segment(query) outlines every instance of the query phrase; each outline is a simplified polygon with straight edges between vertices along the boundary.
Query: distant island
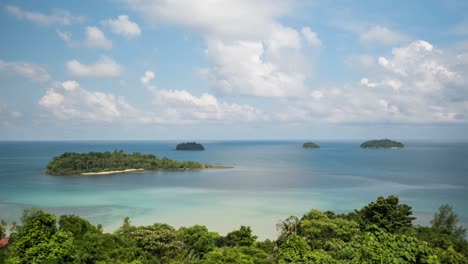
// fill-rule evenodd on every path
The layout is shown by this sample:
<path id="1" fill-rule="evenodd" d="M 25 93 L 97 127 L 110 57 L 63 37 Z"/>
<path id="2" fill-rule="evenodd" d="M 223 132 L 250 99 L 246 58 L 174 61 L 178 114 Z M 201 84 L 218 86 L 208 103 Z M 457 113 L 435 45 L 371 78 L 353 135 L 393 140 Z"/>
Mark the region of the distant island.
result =
<path id="1" fill-rule="evenodd" d="M 316 149 L 321 147 L 317 144 L 312 142 L 305 142 L 302 146 L 302 148 L 311 149 Z"/>
<path id="2" fill-rule="evenodd" d="M 172 160 L 166 157 L 159 158 L 151 154 L 142 154 L 138 152 L 128 154 L 120 150 L 112 152 L 96 152 L 82 153 L 68 152 L 53 158 L 48 164 L 45 169 L 45 173 L 52 175 L 94 175 L 105 174 L 124 173 L 148 170 L 189 170 L 213 168 L 227 168 L 229 167 L 210 165 L 192 161 L 180 161 Z"/>
<path id="3" fill-rule="evenodd" d="M 373 140 L 367 141 L 361 144 L 360 147 L 363 148 L 403 148 L 404 146 L 405 145 L 400 142 L 399 142 L 387 139 L 384 139 L 380 140 Z"/>
<path id="4" fill-rule="evenodd" d="M 202 151 L 206 149 L 201 144 L 194 142 L 187 142 L 185 143 L 181 143 L 177 144 L 176 149 L 176 150 L 189 151 Z"/>

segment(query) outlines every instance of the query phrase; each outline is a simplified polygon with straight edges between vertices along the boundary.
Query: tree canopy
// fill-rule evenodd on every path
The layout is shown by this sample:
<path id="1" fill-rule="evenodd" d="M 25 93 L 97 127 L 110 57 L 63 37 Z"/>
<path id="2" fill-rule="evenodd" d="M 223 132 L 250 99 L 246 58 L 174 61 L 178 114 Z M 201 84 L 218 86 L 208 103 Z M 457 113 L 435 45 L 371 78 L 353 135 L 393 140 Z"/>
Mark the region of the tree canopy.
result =
<path id="1" fill-rule="evenodd" d="M 365 263 L 369 264 L 390 263 L 447 263 L 451 264 L 468 263 L 468 242 L 452 230 L 458 230 L 456 214 L 450 206 L 443 204 L 435 216 L 431 227 L 412 226 L 411 206 L 400 204 L 397 196 L 381 197 L 360 209 L 348 214 L 336 214 L 329 211 L 323 212 L 313 209 L 300 218 L 292 216 L 278 223 L 278 239 L 272 240 L 258 241 L 249 226 L 243 226 L 223 236 L 200 225 L 188 227 L 175 228 L 167 224 L 157 223 L 147 226 L 133 226 L 129 218 L 124 219 L 121 227 L 111 233 L 104 233 L 101 228 L 76 215 L 63 215 L 58 218 L 54 215 L 38 209 L 25 210 L 20 223 L 14 231 L 10 232 L 10 243 L 8 247 L 0 249 L 0 263 L 105 263 L 160 264 L 164 263 L 177 264 L 238 264 L 308 263 L 331 264 Z M 2 226 L 7 226 L 3 220 Z"/>
<path id="2" fill-rule="evenodd" d="M 114 171 L 122 171 L 128 169 L 161 170 L 179 170 L 200 169 L 209 167 L 209 165 L 191 161 L 180 161 L 172 160 L 166 157 L 159 158 L 151 154 L 143 154 L 136 152 L 129 154 L 126 153 L 121 150 L 112 152 L 95 152 L 83 153 L 67 152 L 52 159 L 45 168 L 45 172 L 52 175 L 77 175 L 83 173 L 97 172 Z"/>

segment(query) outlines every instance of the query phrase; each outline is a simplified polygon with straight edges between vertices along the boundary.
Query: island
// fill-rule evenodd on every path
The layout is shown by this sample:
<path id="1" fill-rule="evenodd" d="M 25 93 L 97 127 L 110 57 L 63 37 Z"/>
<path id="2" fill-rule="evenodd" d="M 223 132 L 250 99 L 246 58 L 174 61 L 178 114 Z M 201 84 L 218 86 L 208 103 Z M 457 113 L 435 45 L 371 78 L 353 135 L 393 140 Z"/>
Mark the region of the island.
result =
<path id="1" fill-rule="evenodd" d="M 50 175 L 95 175 L 133 172 L 144 171 L 167 170 L 190 170 L 214 168 L 230 168 L 225 166 L 212 165 L 191 161 L 178 161 L 167 158 L 168 157 L 159 158 L 151 154 L 143 154 L 136 152 L 128 154 L 121 150 L 112 152 L 92 152 L 86 153 L 66 152 L 59 156 L 53 158 L 47 165 L 44 171 Z"/>
<path id="2" fill-rule="evenodd" d="M 305 142 L 302 146 L 302 148 L 309 149 L 317 149 L 321 147 L 317 144 L 312 142 Z"/>
<path id="3" fill-rule="evenodd" d="M 181 143 L 177 144 L 176 149 L 176 150 L 189 151 L 202 151 L 206 149 L 201 144 L 194 142 L 187 142 L 185 143 Z"/>
<path id="4" fill-rule="evenodd" d="M 384 139 L 380 140 L 373 140 L 367 141 L 361 144 L 360 147 L 363 148 L 403 148 L 404 146 L 405 145 L 400 142 L 399 142 L 387 139 Z"/>

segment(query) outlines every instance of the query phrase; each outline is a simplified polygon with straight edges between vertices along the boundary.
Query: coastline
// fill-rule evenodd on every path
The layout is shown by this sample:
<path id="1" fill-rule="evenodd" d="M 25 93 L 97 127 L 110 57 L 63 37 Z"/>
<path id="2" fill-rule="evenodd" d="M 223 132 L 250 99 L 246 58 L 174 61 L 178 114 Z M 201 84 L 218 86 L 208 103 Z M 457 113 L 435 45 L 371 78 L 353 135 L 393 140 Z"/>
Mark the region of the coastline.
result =
<path id="1" fill-rule="evenodd" d="M 94 172 L 87 172 L 79 174 L 84 176 L 89 175 L 103 175 L 112 174 L 127 173 L 143 171 L 145 170 L 142 168 L 138 168 L 140 169 L 134 169 L 116 170 L 112 171 Z"/>
<path id="2" fill-rule="evenodd" d="M 137 169 L 114 170 L 112 171 L 92 172 L 88 172 L 80 173 L 79 175 L 83 176 L 104 175 L 114 174 L 131 173 L 135 172 L 152 171 L 180 171 L 191 170 L 195 170 L 214 169 L 212 170 L 221 169 L 230 169 L 234 168 L 233 166 L 215 165 L 207 165 L 209 166 L 203 168 L 189 169 L 167 169 L 149 170 L 141 168 Z"/>

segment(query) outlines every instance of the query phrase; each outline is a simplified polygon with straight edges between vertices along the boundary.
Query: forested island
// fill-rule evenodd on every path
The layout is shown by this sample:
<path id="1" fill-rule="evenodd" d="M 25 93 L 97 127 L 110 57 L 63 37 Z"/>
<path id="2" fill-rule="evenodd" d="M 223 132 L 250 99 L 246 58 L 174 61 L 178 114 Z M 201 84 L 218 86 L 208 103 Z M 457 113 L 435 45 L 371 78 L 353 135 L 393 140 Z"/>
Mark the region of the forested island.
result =
<path id="1" fill-rule="evenodd" d="M 384 139 L 380 140 L 373 140 L 367 141 L 361 144 L 360 147 L 363 148 L 403 148 L 404 146 L 404 144 L 400 142 L 395 141 L 388 139 Z"/>
<path id="2" fill-rule="evenodd" d="M 224 235 L 209 231 L 205 226 L 197 225 L 190 227 L 175 228 L 167 224 L 157 223 L 146 226 L 133 226 L 129 218 L 125 218 L 120 228 L 111 233 L 104 233 L 101 225 L 94 226 L 90 222 L 75 215 L 63 215 L 58 218 L 53 214 L 37 209 L 24 210 L 20 226 L 12 222 L 7 237 L 7 222 L 0 221 L 0 240 L 7 241 L 7 245 L 0 248 L 0 263 L 124 263 L 141 264 L 160 263 L 183 264 L 268 264 L 305 263 L 334 264 L 345 263 L 366 264 L 396 263 L 433 264 L 468 263 L 468 244 L 465 238 L 466 229 L 458 225 L 458 216 L 449 205 L 442 205 L 434 216 L 430 226 L 414 226 L 412 223 L 415 218 L 409 205 L 401 204 L 397 196 L 381 197 L 367 205 L 350 213 L 340 214 L 328 211 L 311 210 L 301 217 L 292 216 L 277 223 L 277 239 L 259 241 L 250 227 L 243 226 Z"/>
<path id="3" fill-rule="evenodd" d="M 53 158 L 47 165 L 44 172 L 51 175 L 77 175 L 100 174 L 120 173 L 147 170 L 188 170 L 210 168 L 221 168 L 221 166 L 214 166 L 202 163 L 191 161 L 180 161 L 172 160 L 166 157 L 159 158 L 151 154 L 143 154 L 136 152 L 128 154 L 121 150 L 112 152 L 94 152 L 84 153 L 66 152 L 59 156 Z"/>
<path id="4" fill-rule="evenodd" d="M 312 142 L 305 142 L 304 144 L 303 142 L 302 148 L 311 149 L 316 149 L 321 147 L 317 144 Z"/>
<path id="5" fill-rule="evenodd" d="M 198 143 L 194 142 L 188 142 L 184 143 L 180 143 L 176 145 L 176 150 L 189 151 L 201 151 L 205 150 L 204 146 Z"/>

